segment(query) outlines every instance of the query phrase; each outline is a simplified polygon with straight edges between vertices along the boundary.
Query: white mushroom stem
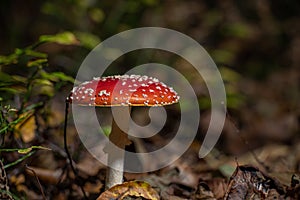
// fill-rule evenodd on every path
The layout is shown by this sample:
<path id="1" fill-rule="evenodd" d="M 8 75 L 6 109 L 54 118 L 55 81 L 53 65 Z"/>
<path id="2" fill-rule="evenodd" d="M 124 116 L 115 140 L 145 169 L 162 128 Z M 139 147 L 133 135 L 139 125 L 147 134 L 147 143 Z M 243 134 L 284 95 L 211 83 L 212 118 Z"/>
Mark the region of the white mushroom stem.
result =
<path id="1" fill-rule="evenodd" d="M 108 160 L 107 165 L 108 167 L 106 175 L 106 189 L 110 188 L 115 185 L 123 183 L 124 156 L 125 158 L 125 146 L 129 145 L 132 142 L 128 138 L 127 133 L 129 129 L 129 125 L 130 115 L 130 107 L 125 107 L 121 106 L 119 107 L 114 107 L 111 109 L 118 109 L 114 112 L 114 116 L 112 126 L 112 130 L 109 136 L 110 141 L 109 145 L 105 149 L 108 155 Z M 120 126 L 124 129 L 122 131 L 119 126 Z M 115 120 L 114 118 L 119 118 Z M 116 123 L 117 120 L 119 124 Z"/>

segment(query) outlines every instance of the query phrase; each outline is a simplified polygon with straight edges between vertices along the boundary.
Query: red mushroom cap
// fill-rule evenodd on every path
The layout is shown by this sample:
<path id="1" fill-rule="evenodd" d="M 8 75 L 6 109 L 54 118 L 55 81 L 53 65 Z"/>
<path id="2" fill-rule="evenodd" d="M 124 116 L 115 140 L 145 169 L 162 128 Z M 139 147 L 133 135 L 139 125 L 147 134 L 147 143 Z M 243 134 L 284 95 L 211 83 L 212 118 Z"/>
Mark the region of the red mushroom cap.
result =
<path id="1" fill-rule="evenodd" d="M 162 106 L 177 103 L 180 98 L 174 90 L 158 80 L 158 79 L 146 76 L 134 75 L 116 75 L 118 76 L 113 76 L 93 78 L 93 80 L 84 82 L 76 87 L 74 87 L 71 93 L 67 99 L 68 102 L 75 104 L 85 105 L 92 106 L 124 106 L 128 105 L 135 106 Z"/>

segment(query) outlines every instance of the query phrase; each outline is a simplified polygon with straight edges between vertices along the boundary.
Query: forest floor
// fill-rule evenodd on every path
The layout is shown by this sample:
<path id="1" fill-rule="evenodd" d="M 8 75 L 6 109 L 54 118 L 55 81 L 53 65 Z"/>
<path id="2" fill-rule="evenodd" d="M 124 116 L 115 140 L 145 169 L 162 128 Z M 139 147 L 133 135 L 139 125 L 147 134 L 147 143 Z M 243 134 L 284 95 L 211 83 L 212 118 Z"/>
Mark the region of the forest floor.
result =
<path id="1" fill-rule="evenodd" d="M 2 156 L 8 163 L 20 158 L 20 154 L 30 152 L 35 153 L 23 161 L 11 167 L 1 168 L 1 183 L 2 199 L 9 199 L 10 195 L 17 199 L 25 199 L 20 196 L 26 196 L 26 199 L 55 199 L 59 200 L 72 199 L 139 199 L 255 199 L 300 199 L 300 163 L 299 110 L 288 110 L 296 103 L 281 95 L 287 92 L 287 88 L 296 88 L 294 79 L 298 78 L 291 70 L 278 73 L 274 73 L 268 80 L 262 83 L 244 80 L 240 87 L 247 88 L 248 100 L 255 99 L 255 103 L 252 107 L 247 104 L 227 117 L 222 135 L 217 145 L 209 155 L 202 159 L 197 156 L 201 144 L 200 140 L 195 140 L 189 149 L 175 162 L 169 166 L 154 172 L 138 174 L 128 173 L 124 174 L 125 183 L 105 191 L 105 175 L 106 167 L 94 158 L 83 146 L 72 123 L 68 127 L 68 146 L 72 155 L 77 172 L 76 176 L 71 169 L 63 147 L 63 143 L 64 95 L 60 94 L 55 97 L 50 105 L 50 110 L 46 119 L 36 115 L 31 115 L 25 123 L 16 129 L 25 131 L 20 138 L 12 137 L 6 139 L 6 143 L 22 140 L 33 145 L 38 145 L 37 150 L 31 149 L 25 149 L 26 152 L 2 152 Z M 201 125 L 204 129 L 210 116 L 208 110 L 202 114 Z M 272 91 L 274 81 L 284 83 L 286 87 L 278 87 Z M 283 73 L 291 75 L 289 80 L 284 79 Z M 266 115 L 266 109 L 272 110 L 273 115 Z M 157 136 L 153 143 L 159 143 Z"/>

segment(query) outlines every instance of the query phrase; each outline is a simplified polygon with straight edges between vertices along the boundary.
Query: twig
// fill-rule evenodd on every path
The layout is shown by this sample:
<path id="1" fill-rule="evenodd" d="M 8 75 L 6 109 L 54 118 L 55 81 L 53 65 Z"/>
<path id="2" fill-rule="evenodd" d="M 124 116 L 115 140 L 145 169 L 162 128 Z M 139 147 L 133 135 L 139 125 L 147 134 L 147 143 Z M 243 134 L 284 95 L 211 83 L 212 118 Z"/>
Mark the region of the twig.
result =
<path id="1" fill-rule="evenodd" d="M 78 174 L 73 164 L 72 158 L 70 153 L 68 149 L 67 142 L 67 122 L 69 106 L 69 102 L 67 100 L 66 102 L 65 107 L 65 111 L 64 128 L 64 146 L 67 156 L 67 157 L 69 161 L 69 163 L 73 172 L 75 176 L 75 180 L 77 179 L 78 175 Z M 86 195 L 85 191 L 82 185 L 80 183 L 79 186 L 80 187 L 85 199 L 88 199 Z"/>
<path id="2" fill-rule="evenodd" d="M 25 164 L 26 169 L 30 170 L 32 172 L 36 179 L 39 186 L 41 192 L 44 200 L 47 200 L 44 193 L 43 189 L 38 177 L 33 169 L 32 169 L 26 165 Z"/>

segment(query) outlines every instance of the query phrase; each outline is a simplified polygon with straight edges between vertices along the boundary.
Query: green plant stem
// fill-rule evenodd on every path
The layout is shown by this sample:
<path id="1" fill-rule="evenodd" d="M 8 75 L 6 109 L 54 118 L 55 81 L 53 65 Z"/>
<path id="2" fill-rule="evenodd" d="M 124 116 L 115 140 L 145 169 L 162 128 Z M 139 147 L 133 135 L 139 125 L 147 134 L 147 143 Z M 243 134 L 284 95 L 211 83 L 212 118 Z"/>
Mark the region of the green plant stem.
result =
<path id="1" fill-rule="evenodd" d="M 14 126 L 29 116 L 28 115 L 18 118 L 15 120 L 11 122 L 4 127 L 0 130 L 0 135 L 4 133 L 6 133 L 6 131 L 10 128 Z"/>
<path id="2" fill-rule="evenodd" d="M 35 151 L 33 151 L 29 153 L 15 161 L 4 166 L 4 169 L 8 168 L 17 164 L 21 162 L 35 153 Z"/>

